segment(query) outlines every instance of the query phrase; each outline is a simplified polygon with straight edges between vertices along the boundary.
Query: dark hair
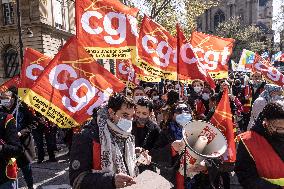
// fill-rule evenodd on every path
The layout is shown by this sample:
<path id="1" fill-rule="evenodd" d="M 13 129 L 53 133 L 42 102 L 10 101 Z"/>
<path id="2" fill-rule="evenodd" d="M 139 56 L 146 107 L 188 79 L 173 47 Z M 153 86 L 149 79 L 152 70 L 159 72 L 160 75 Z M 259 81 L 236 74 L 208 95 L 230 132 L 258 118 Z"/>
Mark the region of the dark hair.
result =
<path id="1" fill-rule="evenodd" d="M 215 102 L 218 100 L 218 94 L 213 94 L 212 96 L 211 94 L 209 100 Z"/>
<path id="2" fill-rule="evenodd" d="M 167 100 L 166 104 L 171 105 L 172 105 L 178 102 L 179 100 L 179 93 L 173 90 L 169 92 L 168 91 L 167 96 L 168 100 Z"/>
<path id="3" fill-rule="evenodd" d="M 153 89 L 150 90 L 149 94 L 151 97 L 153 93 L 156 92 L 158 96 L 159 93 L 158 90 L 153 88 Z"/>
<path id="4" fill-rule="evenodd" d="M 177 102 L 171 106 L 170 110 L 169 111 L 169 117 L 168 121 L 171 121 L 173 118 L 175 113 L 177 113 L 177 111 L 179 108 L 180 110 L 179 105 L 184 104 L 186 105 L 189 112 L 192 113 L 192 111 L 190 107 L 187 103 L 180 101 L 178 102 Z"/>
<path id="5" fill-rule="evenodd" d="M 265 118 L 269 120 L 280 119 L 284 119 L 284 101 L 282 100 L 280 101 L 272 102 L 267 104 L 264 108 L 262 112 L 262 115 L 261 115 L 263 119 Z"/>
<path id="6" fill-rule="evenodd" d="M 140 98 L 136 104 L 137 105 L 142 106 L 148 108 L 150 112 L 153 110 L 153 105 L 152 101 L 147 98 L 141 98 L 141 100 Z"/>
<path id="7" fill-rule="evenodd" d="M 126 97 L 123 95 L 119 94 L 115 94 L 109 98 L 108 104 L 108 108 L 112 109 L 115 113 L 116 112 L 121 109 L 122 105 L 126 104 L 127 108 L 133 108 L 135 105 L 133 99 Z"/>

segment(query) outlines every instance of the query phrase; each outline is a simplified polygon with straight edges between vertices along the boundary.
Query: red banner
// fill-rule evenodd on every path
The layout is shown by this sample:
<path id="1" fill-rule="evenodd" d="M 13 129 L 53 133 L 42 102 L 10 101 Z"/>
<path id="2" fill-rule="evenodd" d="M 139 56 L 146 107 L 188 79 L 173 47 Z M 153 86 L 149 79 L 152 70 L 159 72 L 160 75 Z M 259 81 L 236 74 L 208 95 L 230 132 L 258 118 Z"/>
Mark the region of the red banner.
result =
<path id="1" fill-rule="evenodd" d="M 68 128 L 80 125 L 89 118 L 92 114 L 93 109 L 99 106 L 109 98 L 113 91 L 118 92 L 124 89 L 125 85 L 109 72 L 100 65 L 94 61 L 92 57 L 86 52 L 76 37 L 72 37 L 64 46 L 58 54 L 54 58 L 45 69 L 36 82 L 27 93 L 23 101 L 45 116 L 51 121 L 57 124 L 59 127 Z"/>
<path id="2" fill-rule="evenodd" d="M 266 80 L 270 82 L 280 86 L 284 86 L 284 76 L 278 69 L 273 66 L 266 60 L 259 55 L 260 54 L 255 53 L 255 59 L 253 65 L 253 71 L 256 72 L 261 72 L 263 76 L 264 76 Z"/>
<path id="3" fill-rule="evenodd" d="M 136 16 L 139 9 L 127 7 L 117 0 L 102 0 L 98 1 L 90 0 L 76 0 L 76 30 L 77 37 L 82 43 L 86 50 L 92 55 L 94 59 L 130 59 L 136 57 L 136 43 L 138 35 L 137 28 L 137 21 Z"/>
<path id="4" fill-rule="evenodd" d="M 176 74 L 177 68 L 176 61 L 177 63 L 176 56 L 176 39 L 170 35 L 170 33 L 166 31 L 163 27 L 159 25 L 146 16 L 144 16 L 141 27 L 138 42 L 138 54 L 140 59 L 137 64 L 140 68 L 144 70 L 152 76 L 167 79 L 176 80 L 177 78 Z"/>
<path id="5" fill-rule="evenodd" d="M 223 93 L 222 99 L 220 101 L 210 121 L 213 125 L 217 127 L 223 133 L 227 140 L 228 146 L 228 147 L 227 151 L 225 155 L 223 155 L 225 161 L 230 162 L 235 162 L 236 160 L 236 146 L 234 138 L 234 132 L 232 116 L 230 105 L 230 102 L 228 93 L 228 89 L 225 89 Z"/>
<path id="6" fill-rule="evenodd" d="M 193 49 L 191 45 L 186 39 L 183 33 L 180 29 L 178 25 L 177 27 L 177 50 L 178 56 L 177 60 L 178 60 L 177 66 L 177 70 L 179 77 L 180 80 L 189 80 L 200 79 L 209 83 L 212 88 L 216 88 L 214 80 L 211 77 L 206 70 L 203 69 L 200 65 L 200 63 L 196 57 L 192 49 Z"/>
<path id="7" fill-rule="evenodd" d="M 27 91 L 27 89 L 30 89 L 38 77 L 39 77 L 51 60 L 51 58 L 42 54 L 39 52 L 35 50 L 30 48 L 26 48 L 25 50 L 24 59 L 21 71 L 21 76 L 20 74 L 21 80 L 21 84 L 18 91 L 20 99 L 24 97 Z"/>
<path id="8" fill-rule="evenodd" d="M 203 64 L 203 68 L 207 70 L 211 75 L 212 77 L 217 79 L 226 78 L 228 77 L 228 62 L 229 58 L 232 53 L 233 48 L 235 40 L 230 38 L 223 38 L 198 32 L 193 32 L 191 36 L 191 43 L 193 47 L 198 59 Z"/>
<path id="9" fill-rule="evenodd" d="M 159 78 L 155 78 L 147 74 L 141 69 L 135 65 L 131 63 L 131 60 L 116 60 L 116 74 L 117 78 L 123 81 L 125 82 L 123 83 L 128 83 L 129 87 L 133 88 L 138 85 L 140 81 L 151 82 L 159 82 L 162 80 Z"/>
<path id="10" fill-rule="evenodd" d="M 123 83 L 129 83 L 129 85 L 134 87 L 135 86 L 139 85 L 139 77 L 136 73 L 134 67 L 135 66 L 132 66 L 131 60 L 116 60 L 116 74 L 117 78 L 123 81 L 125 82 Z"/>
<path id="11" fill-rule="evenodd" d="M 14 87 L 18 88 L 21 82 L 20 79 L 19 75 L 17 75 L 12 78 L 3 83 L 0 87 L 0 93 L 6 92 L 9 88 Z"/>

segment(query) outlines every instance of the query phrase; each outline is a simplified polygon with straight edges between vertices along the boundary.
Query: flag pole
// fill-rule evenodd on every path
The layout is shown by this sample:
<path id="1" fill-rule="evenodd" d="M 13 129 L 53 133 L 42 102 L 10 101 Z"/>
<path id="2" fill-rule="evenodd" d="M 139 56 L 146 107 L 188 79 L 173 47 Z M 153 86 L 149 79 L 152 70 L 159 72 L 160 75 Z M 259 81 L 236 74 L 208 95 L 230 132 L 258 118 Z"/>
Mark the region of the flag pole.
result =
<path id="1" fill-rule="evenodd" d="M 179 87 L 179 100 L 181 100 L 181 89 L 180 85 L 179 70 L 179 63 L 180 47 L 180 42 L 179 35 L 180 31 L 179 30 L 179 26 L 180 25 L 176 24 L 177 38 L 177 50 L 176 48 L 177 56 L 177 79 Z"/>

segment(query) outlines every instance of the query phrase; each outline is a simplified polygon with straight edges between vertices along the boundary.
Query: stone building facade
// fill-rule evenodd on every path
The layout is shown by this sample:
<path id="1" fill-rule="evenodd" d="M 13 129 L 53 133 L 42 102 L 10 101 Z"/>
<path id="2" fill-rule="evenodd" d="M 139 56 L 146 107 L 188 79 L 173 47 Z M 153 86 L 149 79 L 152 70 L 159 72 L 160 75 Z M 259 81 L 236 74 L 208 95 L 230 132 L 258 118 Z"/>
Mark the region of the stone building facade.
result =
<path id="1" fill-rule="evenodd" d="M 22 32 L 22 36 L 24 49 L 29 47 L 34 49 L 49 56 L 54 56 L 70 36 L 75 35 L 75 15 L 74 2 L 70 0 L 20 0 L 20 5 Z M 19 39 L 18 35 L 16 5 L 15 0 L 0 0 L 1 9 L 0 10 L 0 83 L 19 72 L 20 65 L 19 50 Z"/>
<path id="2" fill-rule="evenodd" d="M 240 16 L 244 25 L 249 25 L 253 24 L 262 27 L 267 34 L 271 34 L 273 36 L 272 30 L 273 6 L 273 0 L 223 0 L 220 6 L 212 8 L 208 10 L 199 18 L 198 23 L 198 27 L 197 25 L 199 31 L 207 32 L 208 33 L 213 32 L 220 22 L 223 22 L 234 16 Z"/>

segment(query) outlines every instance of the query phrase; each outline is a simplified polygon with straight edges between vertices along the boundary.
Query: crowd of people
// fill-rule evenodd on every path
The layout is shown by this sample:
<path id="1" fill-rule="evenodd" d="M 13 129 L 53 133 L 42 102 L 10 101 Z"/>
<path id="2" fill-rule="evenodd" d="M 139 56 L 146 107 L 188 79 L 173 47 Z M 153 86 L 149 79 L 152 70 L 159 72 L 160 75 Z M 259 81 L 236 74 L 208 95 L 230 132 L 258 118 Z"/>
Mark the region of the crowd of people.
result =
<path id="1" fill-rule="evenodd" d="M 134 178 L 145 170 L 157 172 L 171 183 L 173 188 L 182 189 L 201 189 L 230 188 L 230 178 L 231 172 L 235 172 L 242 187 L 252 189 L 279 189 L 284 188 L 284 92 L 282 87 L 265 82 L 261 74 L 257 72 L 250 75 L 246 73 L 232 73 L 228 79 L 216 80 L 216 89 L 211 88 L 209 84 L 201 80 L 194 80 L 190 83 L 165 80 L 159 83 L 150 83 L 140 82 L 139 86 L 133 89 L 127 88 L 120 93 L 113 94 L 103 105 L 93 110 L 92 118 L 88 120 L 78 129 L 69 129 L 66 134 L 70 157 L 69 180 L 73 189 L 102 189 L 123 188 L 135 184 Z M 37 156 L 37 163 L 42 163 L 44 159 L 44 137 L 46 142 L 49 161 L 56 161 L 54 153 L 56 149 L 56 125 L 50 122 L 40 114 L 32 110 L 17 98 L 15 88 L 1 94 L 0 135 L 0 189 L 7 189 L 14 188 L 16 177 L 15 169 L 16 164 L 22 170 L 28 189 L 33 188 L 31 162 Z M 225 162 L 220 158 L 189 168 L 195 172 L 199 172 L 193 177 L 186 176 L 181 180 L 177 175 L 181 160 L 181 152 L 185 147 L 182 134 L 184 125 L 192 120 L 201 120 L 209 123 L 225 90 L 229 91 L 230 106 L 235 130 L 237 150 L 237 162 Z"/>

